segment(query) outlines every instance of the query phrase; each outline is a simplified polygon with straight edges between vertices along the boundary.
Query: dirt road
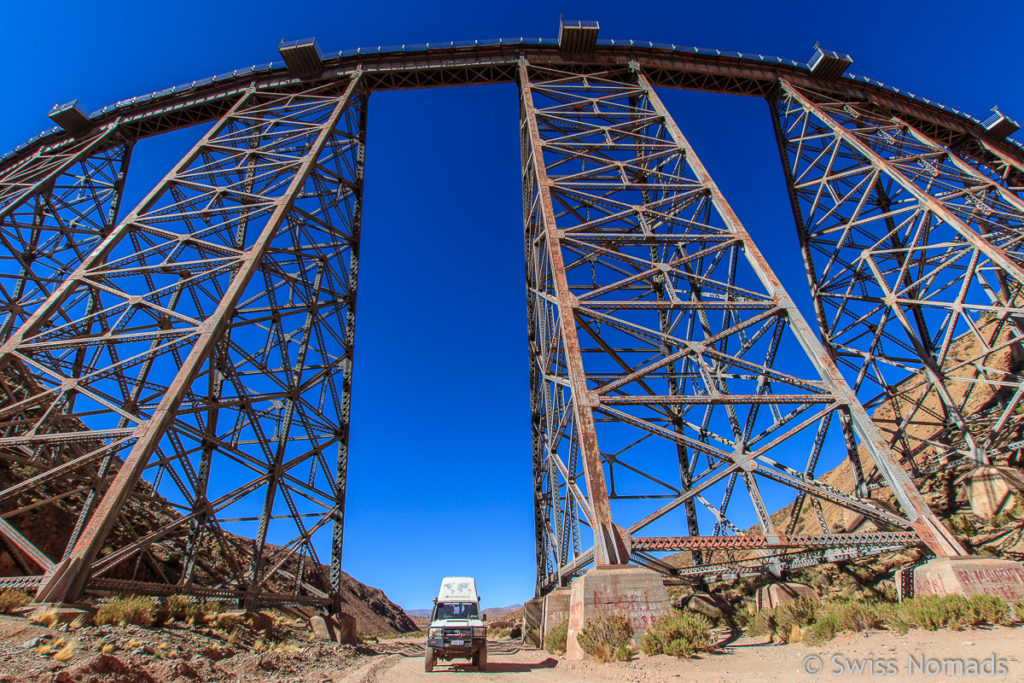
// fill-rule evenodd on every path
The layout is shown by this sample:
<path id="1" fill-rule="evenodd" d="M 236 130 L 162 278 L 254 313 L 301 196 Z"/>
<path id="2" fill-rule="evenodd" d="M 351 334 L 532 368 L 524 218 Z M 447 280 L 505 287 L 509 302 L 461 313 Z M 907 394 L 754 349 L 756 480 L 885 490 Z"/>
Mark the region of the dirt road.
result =
<path id="1" fill-rule="evenodd" d="M 630 662 L 603 665 L 590 662 L 570 662 L 533 649 L 522 649 L 508 641 L 490 644 L 488 670 L 481 674 L 467 664 L 439 665 L 431 675 L 423 671 L 423 642 L 407 641 L 393 646 L 404 653 L 372 658 L 344 680 L 383 683 L 413 681 L 481 683 L 502 682 L 570 683 L 574 681 L 634 681 L 639 682 L 699 680 L 703 683 L 734 681 L 818 681 L 865 680 L 878 677 L 903 681 L 1024 681 L 1024 664 L 1021 660 L 1021 628 L 997 628 L 989 630 L 894 633 L 878 632 L 843 636 L 822 646 L 768 644 L 762 639 L 741 639 L 724 648 L 723 653 L 690 660 L 678 660 L 667 656 L 639 657 Z"/>

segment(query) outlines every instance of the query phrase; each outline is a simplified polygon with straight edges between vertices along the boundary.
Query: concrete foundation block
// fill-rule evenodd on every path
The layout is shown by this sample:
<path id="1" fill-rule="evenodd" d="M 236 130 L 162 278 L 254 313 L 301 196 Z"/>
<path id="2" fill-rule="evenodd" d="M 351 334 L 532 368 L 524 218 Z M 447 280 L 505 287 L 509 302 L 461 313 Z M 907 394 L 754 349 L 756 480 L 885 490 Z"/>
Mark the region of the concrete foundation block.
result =
<path id="1" fill-rule="evenodd" d="M 347 614 L 337 615 L 315 615 L 309 619 L 309 626 L 315 640 L 351 644 L 356 644 L 357 640 L 355 617 Z"/>
<path id="2" fill-rule="evenodd" d="M 1024 600 L 1024 566 L 1015 561 L 997 558 L 972 556 L 960 558 L 936 558 L 913 569 L 913 584 L 915 596 L 957 594 L 967 596 L 984 594 L 996 596 L 1008 601 Z"/>
<path id="3" fill-rule="evenodd" d="M 315 640 L 330 642 L 334 640 L 334 636 L 332 632 L 327 618 L 321 615 L 315 615 L 309 618 L 309 627 Z"/>
<path id="4" fill-rule="evenodd" d="M 337 634 L 339 643 L 354 645 L 358 643 L 357 630 L 357 621 L 355 616 L 346 614 L 340 614 L 335 617 L 337 621 Z"/>
<path id="5" fill-rule="evenodd" d="M 968 500 L 973 513 L 984 520 L 988 520 L 997 514 L 1011 510 L 1024 492 L 1024 472 L 1010 467 L 982 466 L 962 477 L 961 481 L 967 491 Z"/>
<path id="6" fill-rule="evenodd" d="M 815 589 L 805 584 L 789 582 L 777 582 L 758 589 L 756 596 L 757 610 L 773 609 L 786 602 L 802 597 L 815 599 L 820 596 Z"/>
<path id="7" fill-rule="evenodd" d="M 662 576 L 654 571 L 630 565 L 595 567 L 572 581 L 569 604 L 569 624 L 566 655 L 568 659 L 582 660 L 586 656 L 576 639 L 590 618 L 622 615 L 628 618 L 634 630 L 634 646 L 638 646 L 640 637 L 646 628 L 658 620 L 671 609 L 669 596 L 663 584 Z"/>
<path id="8" fill-rule="evenodd" d="M 569 619 L 569 608 L 571 589 L 567 587 L 555 589 L 543 597 L 541 635 L 541 645 L 551 630 Z"/>
<path id="9" fill-rule="evenodd" d="M 542 626 L 543 608 L 543 598 L 534 598 L 524 603 L 524 611 L 522 631 L 524 642 L 525 642 L 531 629 L 537 628 L 539 633 Z"/>

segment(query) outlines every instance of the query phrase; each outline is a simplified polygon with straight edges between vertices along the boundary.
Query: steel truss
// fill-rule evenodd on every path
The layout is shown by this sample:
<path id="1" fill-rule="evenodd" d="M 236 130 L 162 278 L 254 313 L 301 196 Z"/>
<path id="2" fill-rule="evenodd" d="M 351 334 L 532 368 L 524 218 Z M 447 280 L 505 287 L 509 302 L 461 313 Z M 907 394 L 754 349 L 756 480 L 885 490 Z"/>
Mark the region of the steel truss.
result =
<path id="1" fill-rule="evenodd" d="M 783 79 L 773 103 L 775 125 L 818 321 L 827 348 L 903 463 L 919 478 L 962 463 L 985 464 L 1005 457 L 1018 446 L 1024 424 L 1021 338 L 1024 313 L 1020 291 L 1024 269 L 1024 200 L 1019 193 L 1020 164 L 980 138 L 971 137 L 959 144 L 963 157 L 872 100 L 798 87 Z M 862 483 L 869 488 L 884 486 L 876 471 L 867 473 Z"/>
<path id="2" fill-rule="evenodd" d="M 924 541 L 939 555 L 964 552 L 933 517 L 833 364 L 639 68 L 565 71 L 520 62 L 522 148 L 539 588 L 562 584 L 589 564 L 621 564 L 632 560 L 667 573 L 701 577 L 796 566 L 826 547 L 853 558 Z M 891 513 L 817 478 L 819 467 L 837 447 L 859 464 L 856 447 L 840 439 L 837 416 L 850 424 L 869 460 L 896 494 L 903 512 Z M 852 510 L 897 531 L 874 536 L 837 534 L 826 520 L 825 507 Z M 687 536 L 645 538 L 640 535 L 666 519 L 687 529 Z M 766 487 L 778 506 L 781 490 L 790 492 L 782 529 L 764 501 Z M 686 570 L 650 554 L 671 549 L 689 553 Z M 733 518 L 752 510 L 757 530 L 746 534 Z M 725 549 L 727 562 L 711 559 Z"/>
<path id="3" fill-rule="evenodd" d="M 21 479 L 0 492 L 5 509 L 0 536 L 34 575 L 15 580 L 36 588 L 38 600 L 71 600 L 86 590 L 177 592 L 236 597 L 247 602 L 289 601 L 336 605 L 339 591 L 367 95 L 359 73 L 323 85 L 293 84 L 241 93 L 211 129 L 124 220 L 111 229 L 127 151 L 123 145 L 102 144 L 109 130 L 63 151 L 59 159 L 29 161 L 0 179 L 2 191 L 21 194 L 5 206 L 2 227 L 11 254 L 45 252 L 46 259 L 28 259 L 17 286 L 4 293 L 8 301 L 26 302 L 10 313 L 13 331 L 0 348 L 0 443 L 7 466 L 17 468 Z M 28 510 L 65 498 L 78 522 L 49 552 L 28 541 L 18 528 Z M 47 484 L 71 481 L 70 493 L 53 494 Z M 326 568 L 315 549 L 320 541 L 332 550 Z M 228 525 L 252 530 L 247 539 L 224 531 Z M 148 507 L 149 526 L 139 522 L 138 506 Z"/>
<path id="4" fill-rule="evenodd" d="M 922 543 L 941 556 L 964 552 L 930 513 L 897 458 L 920 476 L 957 461 L 987 462 L 1020 447 L 1020 300 L 1024 166 L 1020 151 L 961 115 L 864 81 L 823 81 L 799 63 L 637 44 L 597 46 L 591 55 L 564 54 L 556 44 L 452 45 L 423 50 L 338 55 L 302 78 L 271 65 L 127 101 L 96 115 L 74 131 L 50 133 L 0 160 L 0 543 L 22 574 L 0 578 L 0 586 L 35 590 L 39 600 L 74 599 L 83 592 L 177 593 L 255 603 L 307 603 L 338 607 L 367 97 L 370 90 L 518 81 L 520 90 L 538 589 L 545 592 L 594 564 L 642 563 L 678 581 L 698 582 L 862 557 Z M 655 93 L 652 85 L 770 97 L 825 345 L 813 334 Z M 118 221 L 125 171 L 135 140 L 199 123 L 213 127 L 127 217 Z M 69 515 L 72 531 L 42 542 L 33 521 L 39 511 Z M 873 521 L 870 533 L 841 533 L 835 515 L 845 510 Z M 821 475 L 845 459 L 854 477 L 849 487 Z M 890 489 L 896 509 L 870 500 L 873 488 Z M 330 547 L 329 569 L 316 549 Z"/>
<path id="5" fill-rule="evenodd" d="M 92 250 L 116 223 L 131 148 L 130 144 L 119 141 L 114 125 L 82 140 L 55 150 L 43 150 L 0 178 L 0 306 L 0 338 L 6 339 Z"/>

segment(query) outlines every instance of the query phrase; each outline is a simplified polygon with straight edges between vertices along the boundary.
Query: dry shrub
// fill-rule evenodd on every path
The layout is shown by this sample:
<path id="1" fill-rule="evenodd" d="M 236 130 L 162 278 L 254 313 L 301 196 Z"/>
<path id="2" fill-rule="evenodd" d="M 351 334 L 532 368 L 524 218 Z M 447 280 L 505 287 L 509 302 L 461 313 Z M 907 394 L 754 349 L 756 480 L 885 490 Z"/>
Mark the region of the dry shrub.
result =
<path id="1" fill-rule="evenodd" d="M 560 655 L 566 653 L 568 630 L 568 621 L 564 621 L 552 628 L 545 638 L 545 648 L 548 653 L 555 655 Z"/>
<path id="2" fill-rule="evenodd" d="M 611 617 L 599 617 L 588 620 L 576 639 L 583 651 L 592 656 L 597 661 L 602 663 L 614 660 L 618 654 L 621 647 L 631 645 L 633 629 L 627 618 L 621 615 L 616 615 Z"/>
<path id="3" fill-rule="evenodd" d="M 818 599 L 800 597 L 784 603 L 773 609 L 759 611 L 755 616 L 748 627 L 747 633 L 752 636 L 766 635 L 779 642 L 785 643 L 790 641 L 794 635 L 800 636 L 806 627 L 813 623 L 819 613 L 823 611 L 824 603 Z"/>
<path id="4" fill-rule="evenodd" d="M 882 627 L 886 621 L 883 611 L 878 606 L 867 603 L 857 602 L 825 604 L 821 607 L 815 617 L 814 621 L 804 630 L 803 639 L 811 643 L 820 643 L 831 639 L 841 632 L 859 632 Z"/>
<path id="5" fill-rule="evenodd" d="M 708 652 L 715 649 L 709 620 L 703 615 L 690 611 L 682 611 L 674 610 L 647 628 L 641 639 L 641 650 L 645 655 L 666 654 L 681 658 L 691 657 L 700 652 Z"/>
<path id="6" fill-rule="evenodd" d="M 11 614 L 15 610 L 32 602 L 32 598 L 28 594 L 18 590 L 8 589 L 0 593 L 0 614 Z"/>
<path id="7" fill-rule="evenodd" d="M 1012 619 L 1010 607 L 1004 600 L 996 596 L 986 595 L 974 595 L 969 598 L 969 602 L 972 610 L 980 623 L 989 625 L 1004 624 L 1008 624 L 1012 623 Z"/>
<path id="8" fill-rule="evenodd" d="M 915 627 L 927 630 L 950 629 L 958 630 L 985 625 L 1008 624 L 1012 622 L 1010 605 L 996 596 L 976 595 L 969 598 L 959 595 L 936 596 L 930 595 L 905 600 L 901 603 L 833 602 L 801 598 L 784 604 L 775 609 L 758 612 L 748 628 L 747 635 L 771 635 L 782 643 L 801 639 L 811 643 L 819 643 L 832 639 L 840 632 L 856 632 L 885 627 L 903 634 Z M 1024 615 L 1024 608 L 1018 608 L 1017 615 Z"/>
<path id="9" fill-rule="evenodd" d="M 133 624 L 145 627 L 153 625 L 156 620 L 157 612 L 157 604 L 151 596 L 135 596 L 124 598 L 116 598 L 100 606 L 92 621 L 96 625 L 110 624 L 114 625 Z"/>
<path id="10" fill-rule="evenodd" d="M 154 616 L 155 623 L 160 625 L 174 621 L 193 622 L 201 618 L 204 612 L 203 605 L 190 596 L 184 595 L 173 595 L 165 597 L 156 610 Z"/>
<path id="11" fill-rule="evenodd" d="M 614 655 L 614 651 L 608 643 L 604 642 L 597 642 L 592 645 L 592 651 L 590 653 L 595 661 L 599 663 L 607 663 L 613 661 Z"/>
<path id="12" fill-rule="evenodd" d="M 228 631 L 237 630 L 244 626 L 244 616 L 242 615 L 230 613 L 223 613 L 217 615 L 215 619 L 216 627 L 223 630 Z"/>
<path id="13" fill-rule="evenodd" d="M 54 628 L 58 622 L 58 617 L 56 611 L 52 609 L 48 609 L 32 615 L 28 617 L 31 622 L 47 628 Z"/>
<path id="14" fill-rule="evenodd" d="M 970 602 L 964 597 L 959 595 L 935 596 L 930 595 L 917 597 L 904 601 L 900 606 L 900 610 L 910 624 L 926 630 L 933 631 L 943 628 L 950 628 L 956 630 L 961 630 L 977 623 L 975 614 Z"/>

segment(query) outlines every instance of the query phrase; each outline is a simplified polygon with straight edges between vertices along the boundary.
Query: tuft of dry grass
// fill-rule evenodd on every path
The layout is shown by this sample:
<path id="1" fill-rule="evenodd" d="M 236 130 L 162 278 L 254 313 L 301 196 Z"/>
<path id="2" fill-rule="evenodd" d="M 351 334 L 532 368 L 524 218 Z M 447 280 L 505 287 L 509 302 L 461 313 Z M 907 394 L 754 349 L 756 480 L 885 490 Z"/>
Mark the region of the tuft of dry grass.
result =
<path id="1" fill-rule="evenodd" d="M 0 613 L 5 614 L 11 614 L 15 610 L 30 603 L 32 599 L 28 594 L 17 590 L 8 589 L 0 593 Z"/>
<path id="2" fill-rule="evenodd" d="M 54 628 L 58 622 L 58 617 L 56 611 L 52 609 L 48 609 L 29 616 L 29 621 L 46 628 Z"/>
<path id="3" fill-rule="evenodd" d="M 62 648 L 53 655 L 53 659 L 57 661 L 67 661 L 71 659 L 78 647 L 78 641 L 72 640 L 65 644 Z"/>
<path id="4" fill-rule="evenodd" d="M 104 654 L 109 654 L 115 651 L 116 647 L 110 643 L 103 644 L 100 649 L 100 652 Z"/>

